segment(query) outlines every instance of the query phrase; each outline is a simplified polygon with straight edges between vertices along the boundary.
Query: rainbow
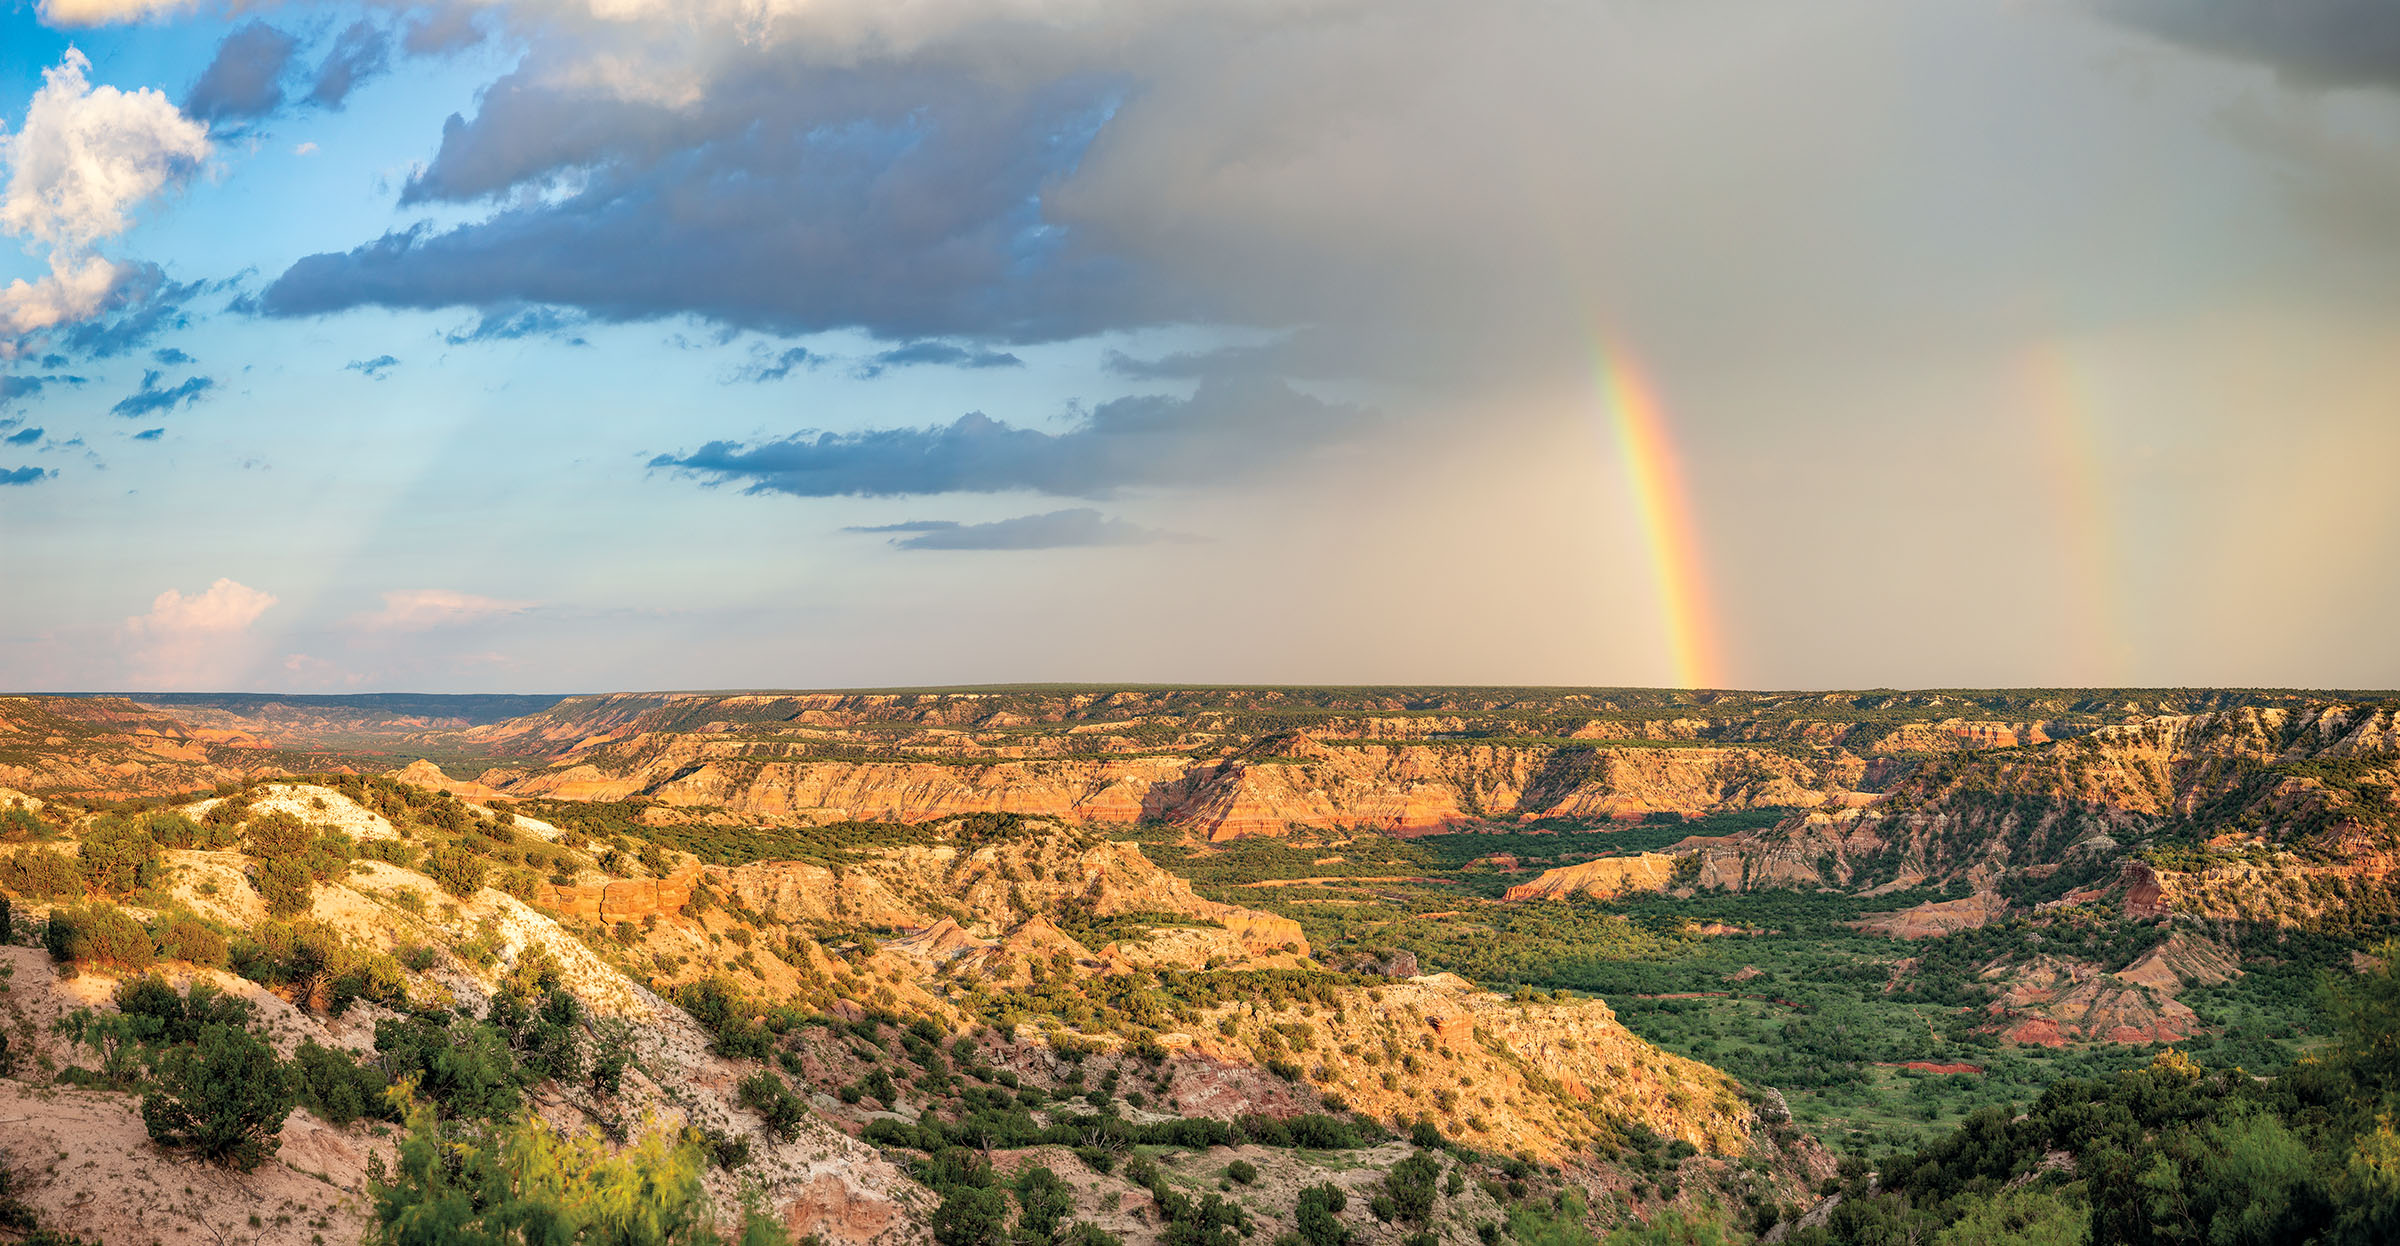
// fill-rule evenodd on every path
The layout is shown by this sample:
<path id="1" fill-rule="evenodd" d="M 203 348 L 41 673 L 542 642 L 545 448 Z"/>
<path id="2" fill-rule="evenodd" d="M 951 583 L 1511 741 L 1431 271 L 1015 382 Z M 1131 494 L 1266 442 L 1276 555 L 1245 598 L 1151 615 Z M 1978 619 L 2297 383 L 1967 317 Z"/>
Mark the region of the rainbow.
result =
<path id="1" fill-rule="evenodd" d="M 1697 530 L 1661 405 L 1631 354 L 1596 334 L 1593 361 L 1597 389 L 1615 439 L 1652 568 L 1662 627 L 1676 681 L 1684 688 L 1720 687 L 1724 681 L 1716 629 L 1707 595 Z"/>
<path id="2" fill-rule="evenodd" d="M 2050 477 L 2057 510 L 2057 534 L 2067 590 L 2074 601 L 2082 669 L 2069 673 L 2076 683 L 2114 683 L 2120 679 L 2128 652 L 2118 585 L 2122 567 L 2111 506 L 2094 427 L 2100 405 L 2095 384 L 2067 345 L 2049 342 L 2031 345 L 2021 357 L 2021 388 L 2033 418 L 2043 470 Z"/>

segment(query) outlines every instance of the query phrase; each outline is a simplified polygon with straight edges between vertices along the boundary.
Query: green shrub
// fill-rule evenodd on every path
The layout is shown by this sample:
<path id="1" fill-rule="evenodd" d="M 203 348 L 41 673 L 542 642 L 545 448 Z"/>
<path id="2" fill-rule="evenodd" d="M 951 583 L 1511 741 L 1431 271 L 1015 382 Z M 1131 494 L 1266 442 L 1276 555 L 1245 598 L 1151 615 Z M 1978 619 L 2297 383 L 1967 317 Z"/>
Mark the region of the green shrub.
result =
<path id="1" fill-rule="evenodd" d="M 382 861 L 405 868 L 414 868 L 421 858 L 421 853 L 413 844 L 397 839 L 372 839 L 361 844 L 358 851 L 361 857 Z"/>
<path id="2" fill-rule="evenodd" d="M 1733 1246 L 1737 1239 L 1720 1220 L 1704 1213 L 1690 1212 L 1670 1205 L 1645 1224 L 1620 1226 L 1607 1237 L 1606 1246 Z M 2013 1233 L 2009 1236 L 2017 1241 L 2056 1241 L 2075 1240 L 2038 1235 L 2019 1237 Z M 1859 1241 L 1906 1240 L 1902 1235 L 1883 1239 L 1871 1231 L 1854 1239 Z M 2073 1229 L 2085 1227 L 2079 1223 Z"/>
<path id="3" fill-rule="evenodd" d="M 495 966 L 506 941 L 496 916 L 487 915 L 479 920 L 473 935 L 454 944 L 452 950 L 462 959 L 479 967 L 488 968 Z"/>
<path id="4" fill-rule="evenodd" d="M 161 849 L 145 826 L 124 818 L 111 816 L 94 823 L 84 835 L 77 864 L 87 891 L 106 896 L 121 896 L 151 887 L 160 877 Z"/>
<path id="5" fill-rule="evenodd" d="M 361 1063 L 348 1052 L 322 1046 L 307 1039 L 296 1052 L 291 1067 L 293 1087 L 298 1103 L 329 1123 L 340 1127 L 362 1117 L 385 1117 L 390 1114 L 385 1099 L 386 1080 L 373 1065 Z"/>
<path id="6" fill-rule="evenodd" d="M 359 999 L 400 1008 L 407 1006 L 406 974 L 389 954 L 351 947 L 333 928 L 311 921 L 289 922 L 271 919 L 230 943 L 229 967 L 243 977 L 267 986 L 288 988 L 296 1004 L 321 1007 L 335 1016 Z"/>
<path id="7" fill-rule="evenodd" d="M 714 1036 L 716 1052 L 733 1059 L 765 1059 L 773 1049 L 773 1039 L 765 1027 L 752 1019 L 759 1009 L 716 978 L 684 985 L 676 994 L 677 1003 Z M 892 1100 L 889 1076 L 879 1068 L 876 1072 L 884 1075 L 884 1093 L 876 1096 L 889 1106 Z"/>
<path id="8" fill-rule="evenodd" d="M 120 1018 L 129 1023 L 127 1034 L 137 1041 L 157 1045 L 186 1045 L 196 1042 L 205 1029 L 213 1025 L 240 1029 L 250 1026 L 254 1013 L 249 1002 L 203 982 L 194 984 L 183 994 L 155 975 L 145 975 L 120 984 L 115 999 Z"/>
<path id="9" fill-rule="evenodd" d="M 309 911 L 315 884 L 341 878 L 358 852 L 356 841 L 338 830 L 306 825 L 288 813 L 277 811 L 252 819 L 245 830 L 245 849 L 260 862 L 253 880 L 271 916 L 292 917 Z"/>
<path id="10" fill-rule="evenodd" d="M 1437 1200 L 1436 1180 L 1439 1174 L 1439 1162 L 1429 1153 L 1420 1151 L 1397 1164 L 1386 1173 L 1383 1188 L 1384 1197 L 1389 1199 L 1393 1218 L 1416 1224 L 1426 1223 L 1431 1217 Z"/>
<path id="11" fill-rule="evenodd" d="M 231 848 L 239 842 L 239 833 L 230 825 L 197 822 L 179 813 L 161 812 L 150 815 L 146 822 L 147 831 L 163 849 L 218 850 Z"/>
<path id="12" fill-rule="evenodd" d="M 590 1087 L 595 1094 L 604 1097 L 614 1097 L 621 1089 L 623 1074 L 633 1060 L 632 1025 L 622 1018 L 604 1017 L 595 1020 L 592 1027 L 593 1039 L 587 1074 Z"/>
<path id="13" fill-rule="evenodd" d="M 408 1005 L 407 978 L 399 962 L 389 955 L 378 951 L 344 948 L 345 954 L 337 958 L 329 981 L 326 985 L 324 1007 L 329 1014 L 339 1016 L 353 1003 L 361 1000 L 400 1009 Z"/>
<path id="14" fill-rule="evenodd" d="M 780 1139 L 789 1140 L 797 1135 L 808 1114 L 803 1102 L 777 1073 L 768 1068 L 742 1080 L 738 1086 L 738 1103 L 759 1113 L 770 1132 Z"/>
<path id="15" fill-rule="evenodd" d="M 937 1246 L 1000 1246 L 1008 1241 L 1007 1227 L 1010 1203 L 1007 1193 L 998 1189 L 959 1185 L 948 1192 L 932 1218 L 932 1232 Z"/>
<path id="16" fill-rule="evenodd" d="M 493 1027 L 460 1017 L 444 1023 L 423 1016 L 378 1021 L 375 1033 L 375 1048 L 396 1080 L 417 1077 L 417 1089 L 445 1118 L 496 1121 L 514 1114 L 521 1103 L 522 1076 L 505 1036 Z"/>
<path id="17" fill-rule="evenodd" d="M 270 917 L 289 918 L 308 912 L 312 908 L 314 881 L 301 863 L 290 859 L 268 859 L 261 862 L 253 882 Z"/>
<path id="18" fill-rule="evenodd" d="M 80 968 L 102 967 L 134 972 L 148 968 L 155 960 L 155 949 L 147 932 L 129 915 L 112 904 L 97 903 L 71 908 L 63 906 L 52 909 L 45 943 L 53 959 Z"/>
<path id="19" fill-rule="evenodd" d="M 365 1241 L 375 1246 L 433 1243 L 587 1242 L 650 1246 L 719 1246 L 723 1241 L 703 1180 L 706 1162 L 734 1158 L 742 1140 L 712 1138 L 699 1130 L 649 1134 L 622 1148 L 609 1145 L 593 1131 L 562 1132 L 533 1117 L 490 1128 L 461 1128 L 419 1107 L 411 1111 L 391 1177 L 371 1184 L 371 1224 Z M 767 1214 L 754 1207 L 744 1211 L 733 1239 L 745 1246 L 789 1246 L 790 1238 Z"/>
<path id="20" fill-rule="evenodd" d="M 712 1164 L 720 1170 L 737 1171 L 749 1163 L 752 1149 L 750 1137 L 733 1135 L 712 1129 L 697 1130 L 698 1138 Z"/>
<path id="21" fill-rule="evenodd" d="M 229 947 L 226 939 L 202 920 L 192 915 L 171 913 L 160 916 L 152 925 L 151 936 L 161 959 L 183 962 L 205 968 L 225 968 L 229 962 Z"/>
<path id="22" fill-rule="evenodd" d="M 315 833 L 290 813 L 278 810 L 260 815 L 250 820 L 244 832 L 244 850 L 251 855 L 263 859 L 279 859 L 295 857 L 306 852 Z"/>
<path id="23" fill-rule="evenodd" d="M 52 835 L 50 828 L 28 809 L 12 802 L 8 807 L 0 810 L 0 843 L 20 843 L 44 840 Z"/>
<path id="24" fill-rule="evenodd" d="M 1254 1183 L 1258 1177 L 1258 1170 L 1254 1164 L 1244 1159 L 1236 1159 L 1227 1166 L 1225 1174 L 1228 1179 L 1236 1184 L 1247 1185 Z"/>
<path id="25" fill-rule="evenodd" d="M 559 987 L 555 966 L 544 954 L 522 956 L 501 990 L 490 999 L 484 1022 L 502 1034 L 518 1058 L 527 1083 L 548 1079 L 578 1081 L 584 1073 L 584 1057 L 580 1041 L 585 1013 L 575 995 Z"/>
<path id="26" fill-rule="evenodd" d="M 277 1134 L 292 1105 L 288 1076 L 270 1046 L 245 1029 L 220 1024 L 203 1028 L 195 1045 L 168 1050 L 156 1063 L 157 1088 L 143 1098 L 142 1113 L 149 1136 L 161 1147 L 190 1151 L 198 1157 L 246 1171 L 257 1167 L 280 1146 Z"/>
<path id="27" fill-rule="evenodd" d="M 0 857 L 0 887 L 22 897 L 49 900 L 72 898 L 82 895 L 84 886 L 82 874 L 77 860 L 54 850 L 20 850 Z"/>
<path id="28" fill-rule="evenodd" d="M 455 844 L 443 844 L 432 849 L 426 856 L 424 870 L 444 891 L 456 898 L 464 899 L 473 896 L 483 886 L 490 867 L 486 860 Z"/>
<path id="29" fill-rule="evenodd" d="M 253 793 L 242 793 L 219 800 L 200 819 L 205 826 L 231 828 L 237 826 L 249 817 Z"/>
<path id="30" fill-rule="evenodd" d="M 292 861 L 318 881 L 329 881 L 342 876 L 348 862 L 358 855 L 358 844 L 349 835 L 333 828 L 304 824 L 288 813 L 278 811 L 253 819 L 245 830 L 246 851 L 262 861 Z"/>
<path id="31" fill-rule="evenodd" d="M 1059 1240 L 1065 1219 L 1074 1209 L 1073 1189 L 1050 1168 L 1040 1165 L 1029 1165 L 1018 1172 L 1010 1184 L 1019 1208 L 1019 1216 L 1012 1240 L 1022 1246 L 1051 1246 Z"/>
<path id="32" fill-rule="evenodd" d="M 1329 1182 L 1301 1189 L 1295 1211 L 1298 1235 L 1309 1246 L 1347 1246 L 1353 1237 L 1350 1230 L 1337 1219 L 1347 1204 L 1347 1197 L 1339 1187 Z"/>

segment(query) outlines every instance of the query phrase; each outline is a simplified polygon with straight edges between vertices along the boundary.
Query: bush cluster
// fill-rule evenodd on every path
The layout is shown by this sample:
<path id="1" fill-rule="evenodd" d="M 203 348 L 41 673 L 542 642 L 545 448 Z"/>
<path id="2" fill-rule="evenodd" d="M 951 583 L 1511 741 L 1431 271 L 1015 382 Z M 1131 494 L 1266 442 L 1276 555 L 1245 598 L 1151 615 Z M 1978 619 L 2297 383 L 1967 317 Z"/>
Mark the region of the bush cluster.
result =
<path id="1" fill-rule="evenodd" d="M 0 887 L 20 897 L 44 900 L 55 900 L 79 897 L 84 891 L 83 875 L 76 858 L 51 849 L 21 849 L 0 857 Z"/>
<path id="2" fill-rule="evenodd" d="M 311 921 L 287 922 L 269 919 L 249 934 L 232 939 L 228 953 L 229 966 L 239 975 L 266 986 L 287 989 L 296 1001 L 340 1016 L 353 1002 L 364 1001 L 399 1008 L 407 1007 L 407 978 L 399 963 L 389 954 L 350 946 L 333 928 Z"/>
<path id="3" fill-rule="evenodd" d="M 293 1104 L 290 1075 L 269 1044 L 253 1032 L 253 1012 L 247 1003 L 200 983 L 184 994 L 158 978 L 144 976 L 119 985 L 115 1014 L 81 1010 L 62 1021 L 61 1030 L 101 1054 L 102 1068 L 84 1079 L 118 1087 L 143 1086 L 141 1111 L 148 1134 L 158 1145 L 239 1169 L 254 1169 L 276 1150 L 278 1130 Z"/>
<path id="4" fill-rule="evenodd" d="M 136 973 L 147 968 L 156 960 L 156 947 L 149 934 L 133 917 L 110 903 L 96 902 L 77 906 L 60 905 L 51 910 L 45 934 L 45 946 L 55 961 L 77 968 L 96 967 Z"/>

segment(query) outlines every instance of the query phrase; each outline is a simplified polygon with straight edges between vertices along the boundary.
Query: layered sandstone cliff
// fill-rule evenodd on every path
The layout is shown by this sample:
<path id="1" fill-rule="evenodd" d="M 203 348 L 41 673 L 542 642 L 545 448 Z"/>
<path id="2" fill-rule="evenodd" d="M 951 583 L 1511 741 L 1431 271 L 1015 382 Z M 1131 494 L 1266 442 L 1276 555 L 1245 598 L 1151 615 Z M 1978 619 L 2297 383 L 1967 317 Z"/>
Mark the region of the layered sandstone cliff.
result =
<path id="1" fill-rule="evenodd" d="M 612 800 L 638 795 L 675 805 L 720 807 L 752 816 L 918 821 L 975 812 L 1017 812 L 1091 825 L 1165 819 L 1214 840 L 1308 829 L 1431 832 L 1483 820 L 1636 818 L 1656 811 L 1692 814 L 1824 803 L 1854 791 L 1866 764 L 1851 755 L 1801 756 L 1753 748 L 1355 743 L 1286 736 L 1233 756 L 1155 756 L 944 761 L 812 759 L 806 746 L 711 734 L 650 734 L 591 751 L 575 764 L 485 778 L 511 796 Z"/>
<path id="2" fill-rule="evenodd" d="M 976 939 L 998 940 L 1037 917 L 1045 922 L 1069 916 L 1099 919 L 1150 915 L 1212 924 L 1250 957 L 1307 956 L 1309 946 L 1298 924 L 1289 919 L 1198 897 L 1189 883 L 1150 864 L 1133 843 L 1089 842 L 1071 834 L 1031 835 L 968 849 L 948 845 L 893 848 L 838 868 L 791 861 L 763 862 L 731 868 L 710 867 L 703 876 L 733 903 L 776 922 L 861 927 L 930 927 L 948 920 Z"/>
<path id="3" fill-rule="evenodd" d="M 2270 877 L 2379 879 L 2400 870 L 2400 715 L 2389 707 L 2325 704 L 2298 709 L 2245 707 L 2102 728 L 2071 739 L 1964 755 L 1928 765 L 1862 807 L 1817 809 L 1793 815 L 1767 831 L 1688 846 L 1700 858 L 1699 885 L 1735 888 L 1786 885 L 1853 887 L 1959 878 L 1984 886 L 2011 869 L 2056 865 L 2113 853 L 2121 844 L 2173 829 L 2209 833 L 2208 853 L 2219 860 L 2195 879 L 2166 886 L 2171 905 L 2230 916 L 2246 911 L 2243 904 L 2210 897 L 2256 891 L 2259 909 L 2275 888 Z M 2252 862 L 2237 859 L 2253 848 L 2264 855 Z"/>

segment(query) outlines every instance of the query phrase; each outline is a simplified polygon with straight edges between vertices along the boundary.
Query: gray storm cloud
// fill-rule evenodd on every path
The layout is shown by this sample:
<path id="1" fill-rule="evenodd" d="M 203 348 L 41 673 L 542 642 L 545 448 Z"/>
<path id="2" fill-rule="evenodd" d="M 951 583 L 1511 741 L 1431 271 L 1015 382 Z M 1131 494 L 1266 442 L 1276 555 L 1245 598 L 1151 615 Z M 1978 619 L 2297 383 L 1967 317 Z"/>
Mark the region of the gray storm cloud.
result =
<path id="1" fill-rule="evenodd" d="M 789 334 L 858 326 L 890 338 L 1052 339 L 1160 318 L 1165 303 L 1123 265 L 1080 251 L 1042 213 L 1043 188 L 1064 175 L 1112 107 L 1113 83 L 1080 75 L 1018 91 L 914 66 L 826 67 L 793 63 L 765 49 L 728 52 L 733 62 L 697 102 L 652 100 L 560 86 L 531 66 L 492 86 L 474 120 L 452 117 L 433 161 L 405 187 L 403 204 L 469 204 L 571 174 L 582 188 L 558 199 L 511 207 L 459 228 L 400 230 L 347 251 L 305 256 L 267 286 L 261 304 L 273 316 L 313 315 L 356 307 L 557 306 L 609 321 L 695 314 L 729 325 Z"/>
<path id="2" fill-rule="evenodd" d="M 271 113 L 281 106 L 285 97 L 281 80 L 298 46 L 298 39 L 260 20 L 246 22 L 226 36 L 186 98 L 184 109 L 193 116 L 214 122 L 254 119 Z"/>
<path id="3" fill-rule="evenodd" d="M 2259 61 L 2302 80 L 2322 85 L 2366 85 L 2400 89 L 2400 6 L 2374 0 L 2103 0 L 2100 9 L 2130 24 L 2208 51 Z"/>
<path id="4" fill-rule="evenodd" d="M 2127 229 L 2144 211 L 2177 211 L 2169 190 L 2114 159 L 2142 118 L 2111 117 L 2091 140 L 2013 142 L 2005 159 L 1975 136 L 2022 91 L 2022 67 L 2119 34 L 2108 21 L 2067 8 L 2009 21 L 1964 1 L 1839 0 L 1801 10 L 1616 4 L 1464 6 L 1403 2 L 1214 13 L 1179 5 L 1135 16 L 1042 6 L 932 6 L 903 19 L 852 6 L 766 7 L 766 33 L 627 9 L 609 24 L 549 11 L 525 61 L 444 126 L 431 160 L 402 188 L 403 207 L 489 208 L 468 224 L 412 227 L 293 263 L 260 299 L 270 314 L 305 317 L 357 307 L 537 307 L 613 321 L 689 316 L 785 335 L 853 327 L 890 340 L 1005 344 L 1193 321 L 1291 331 L 1285 368 L 1461 388 L 1578 368 L 1597 322 L 1669 353 L 1831 350 L 1898 338 L 1973 339 L 2026 328 L 2039 282 L 2072 288 L 2102 314 L 2190 271 L 2166 236 Z M 2106 75 L 2062 60 L 2045 88 L 2063 99 L 2094 99 Z M 1895 80 L 1948 56 L 1959 61 L 1894 109 Z"/>

